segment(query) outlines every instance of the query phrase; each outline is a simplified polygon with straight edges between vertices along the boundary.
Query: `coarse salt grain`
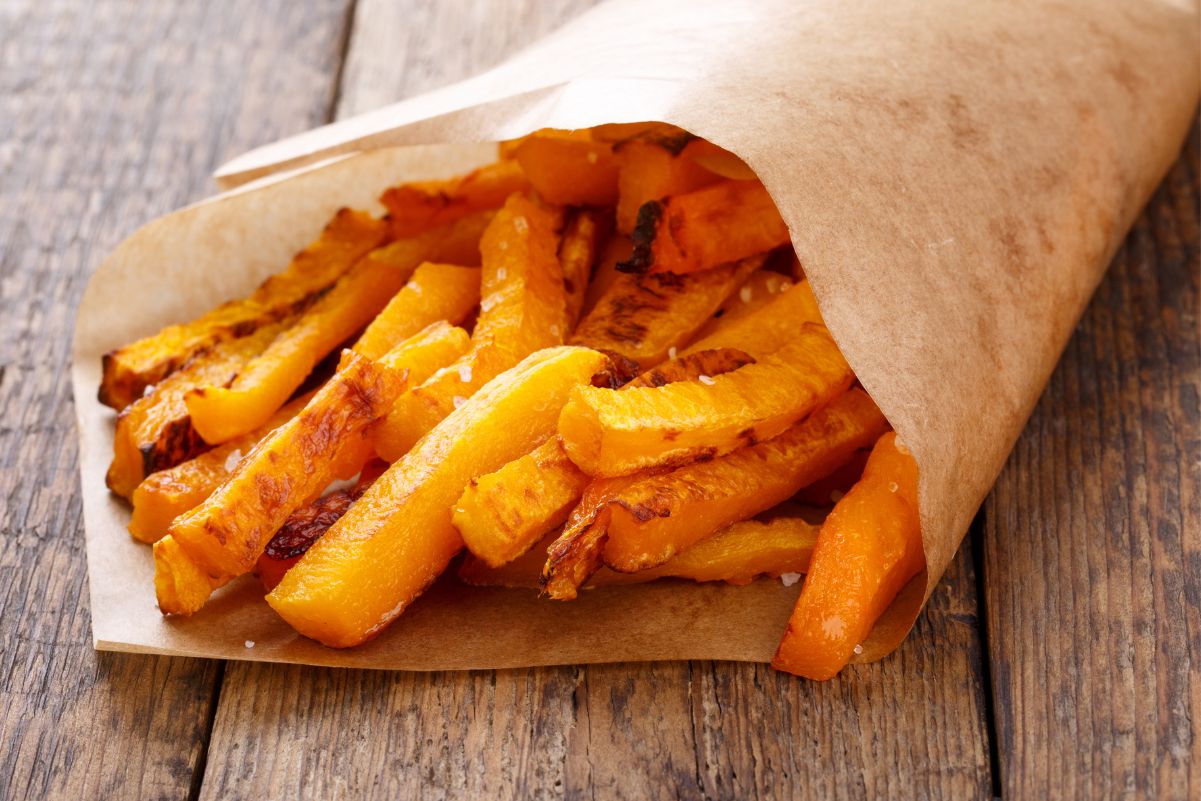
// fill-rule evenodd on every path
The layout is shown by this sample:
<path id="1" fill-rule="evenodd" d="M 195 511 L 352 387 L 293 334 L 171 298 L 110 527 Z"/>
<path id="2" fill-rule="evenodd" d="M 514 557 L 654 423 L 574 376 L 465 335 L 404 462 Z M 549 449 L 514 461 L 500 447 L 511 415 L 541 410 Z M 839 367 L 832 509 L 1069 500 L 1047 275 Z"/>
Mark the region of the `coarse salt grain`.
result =
<path id="1" fill-rule="evenodd" d="M 702 374 L 698 376 L 698 380 L 703 384 L 711 386 L 716 383 L 715 379 L 707 375 Z"/>
<path id="2" fill-rule="evenodd" d="M 463 364 L 458 369 L 460 381 L 465 383 L 472 381 L 472 366 L 469 364 Z"/>
<path id="3" fill-rule="evenodd" d="M 777 292 L 782 293 L 788 291 L 793 285 L 791 281 L 785 278 L 779 285 Z"/>
<path id="4" fill-rule="evenodd" d="M 549 327 L 549 331 L 552 336 L 557 337 L 561 335 L 561 328 L 557 325 L 552 325 Z"/>
<path id="5" fill-rule="evenodd" d="M 668 349 L 668 358 L 671 360 L 675 360 L 677 357 L 677 349 L 674 345 Z"/>
<path id="6" fill-rule="evenodd" d="M 903 454 L 909 455 L 910 451 L 908 447 L 898 435 L 894 439 L 894 445 L 897 451 Z"/>
<path id="7" fill-rule="evenodd" d="M 254 640 L 246 640 L 244 643 L 244 647 L 248 649 L 254 648 L 256 644 Z"/>
<path id="8" fill-rule="evenodd" d="M 451 399 L 455 409 L 457 409 L 467 402 L 467 398 L 460 396 L 455 396 Z"/>
<path id="9" fill-rule="evenodd" d="M 862 654 L 863 650 L 863 646 L 861 644 L 857 644 L 853 649 L 853 653 L 857 655 Z"/>
<path id="10" fill-rule="evenodd" d="M 801 578 L 801 574 L 794 572 L 789 572 L 780 574 L 780 580 L 785 587 L 789 587 L 795 585 Z"/>
<path id="11" fill-rule="evenodd" d="M 504 267 L 500 267 L 496 270 L 496 274 L 495 276 L 497 281 L 504 281 L 507 276 L 507 269 Z"/>
<path id="12" fill-rule="evenodd" d="M 739 295 L 740 299 L 743 303 L 748 303 L 752 300 L 753 294 L 752 286 L 745 286 L 741 288 Z"/>
<path id="13" fill-rule="evenodd" d="M 893 493 L 897 492 L 899 488 L 898 484 L 895 482 L 890 482 L 889 487 L 889 491 Z"/>
<path id="14" fill-rule="evenodd" d="M 514 230 L 519 234 L 525 235 L 529 230 L 529 224 L 527 219 L 522 216 L 516 216 L 513 221 Z"/>
<path id="15" fill-rule="evenodd" d="M 154 384 L 148 384 L 144 389 L 142 393 L 142 397 L 146 397 L 150 395 L 155 389 L 156 385 Z"/>
<path id="16" fill-rule="evenodd" d="M 408 289 L 415 294 L 419 295 L 422 294 L 422 289 L 419 283 L 413 282 L 408 283 Z"/>
<path id="17" fill-rule="evenodd" d="M 234 449 L 227 457 L 225 461 L 224 466 L 226 472 L 232 472 L 241 460 L 243 455 L 240 449 Z"/>

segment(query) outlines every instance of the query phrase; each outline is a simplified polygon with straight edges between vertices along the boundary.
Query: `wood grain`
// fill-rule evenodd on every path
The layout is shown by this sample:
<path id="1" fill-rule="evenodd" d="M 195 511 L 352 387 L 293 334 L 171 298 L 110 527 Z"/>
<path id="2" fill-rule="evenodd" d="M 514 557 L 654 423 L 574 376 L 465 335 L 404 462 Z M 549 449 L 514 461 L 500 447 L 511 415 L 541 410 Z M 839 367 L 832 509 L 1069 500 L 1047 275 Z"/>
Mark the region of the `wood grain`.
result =
<path id="1" fill-rule="evenodd" d="M 1201 478 L 1201 354 L 1198 307 L 1201 284 L 1198 127 L 1194 126 L 1185 151 L 1132 231 L 1093 300 L 985 508 L 984 569 L 1003 794 L 1006 798 L 1201 798 Z"/>
<path id="2" fill-rule="evenodd" d="M 970 554 L 964 552 L 901 653 L 884 664 L 855 669 L 830 684 L 803 683 L 762 666 L 707 662 L 638 664 L 439 674 L 392 674 L 235 663 L 226 669 L 200 797 L 207 799 L 305 796 L 328 798 L 784 798 L 807 799 L 889 797 L 978 798 L 991 796 L 983 679 Z M 549 30 L 589 2 L 559 5 L 520 1 L 498 9 L 464 1 L 433 4 L 359 0 L 337 110 L 356 113 L 479 71 Z"/>
<path id="3" fill-rule="evenodd" d="M 310 3 L 302 8 L 284 0 L 250 6 L 237 2 L 99 3 L 84 6 L 63 2 L 7 0 L 0 9 L 0 393 L 0 798 L 183 798 L 190 793 L 206 743 L 219 667 L 215 662 L 96 654 L 91 647 L 74 424 L 67 369 L 73 314 L 88 273 L 126 232 L 160 214 L 209 193 L 211 168 L 244 148 L 322 121 L 331 103 L 346 8 L 341 0 Z"/>

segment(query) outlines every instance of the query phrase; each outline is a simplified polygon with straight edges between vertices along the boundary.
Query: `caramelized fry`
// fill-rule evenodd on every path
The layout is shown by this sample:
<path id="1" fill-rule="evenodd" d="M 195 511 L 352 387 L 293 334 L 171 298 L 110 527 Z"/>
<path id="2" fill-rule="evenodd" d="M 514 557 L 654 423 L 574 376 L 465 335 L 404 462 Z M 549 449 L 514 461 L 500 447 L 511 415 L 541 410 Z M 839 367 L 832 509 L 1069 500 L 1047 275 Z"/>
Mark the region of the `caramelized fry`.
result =
<path id="1" fill-rule="evenodd" d="M 472 336 L 472 349 L 461 358 L 404 395 L 373 433 L 378 454 L 387 461 L 396 461 L 424 435 L 485 383 L 539 349 L 561 344 L 567 330 L 566 303 L 561 269 L 557 255 L 557 231 L 562 217 L 557 209 L 542 208 L 521 195 L 513 195 L 495 217 L 481 241 L 483 263 L 480 314 Z"/>
<path id="2" fill-rule="evenodd" d="M 758 181 L 732 181 L 728 180 L 685 194 L 648 202 L 640 210 L 633 234 L 634 248 L 631 259 L 618 267 L 623 270 L 635 273 L 655 272 L 690 273 L 769 251 L 789 241 L 789 232 L 766 190 Z"/>
<path id="3" fill-rule="evenodd" d="M 620 392 L 594 387 L 576 387 L 560 418 L 558 431 L 564 450 L 576 465 L 591 476 L 622 475 L 657 467 L 667 467 L 722 455 L 747 445 L 773 438 L 848 388 L 855 376 L 824 327 L 806 323 L 783 347 L 758 362 L 717 377 L 702 375 L 698 380 Z"/>
<path id="4" fill-rule="evenodd" d="M 611 220 L 596 210 L 580 209 L 573 212 L 565 227 L 559 250 L 559 259 L 562 271 L 566 301 L 566 315 L 569 326 L 574 327 L 579 319 L 594 266 L 607 229 L 611 227 Z"/>
<path id="5" fill-rule="evenodd" d="M 905 584 L 921 571 L 925 565 L 917 502 L 917 465 L 907 450 L 899 447 L 894 434 L 885 434 L 875 446 L 859 481 L 835 506 L 820 531 L 807 578 L 772 665 L 778 669 L 816 680 L 826 680 L 837 674 L 852 657 L 855 647 L 866 638 L 875 622 Z"/>
<path id="6" fill-rule="evenodd" d="M 489 383 L 421 440 L 413 450 L 394 464 L 298 562 L 267 597 L 268 603 L 299 632 L 332 647 L 348 647 L 365 641 L 393 620 L 441 573 L 463 544 L 451 521 L 452 506 L 470 480 L 525 453 L 552 432 L 558 413 L 572 386 L 592 379 L 608 362 L 602 354 L 580 348 L 553 348 L 536 353 Z"/>
<path id="7" fill-rule="evenodd" d="M 748 520 L 735 523 L 678 554 L 659 567 L 633 573 L 619 573 L 602 566 L 583 584 L 584 588 L 644 583 L 662 578 L 678 578 L 696 581 L 721 581 L 737 585 L 746 584 L 761 576 L 777 577 L 785 573 L 805 573 L 817 536 L 818 527 L 798 517 L 781 516 L 766 521 Z M 502 566 L 494 567 L 474 556 L 468 556 L 459 567 L 458 577 L 469 585 L 536 589 L 540 587 L 539 575 L 553 539 L 546 539 L 517 559 Z"/>
<path id="8" fill-rule="evenodd" d="M 233 379 L 246 363 L 261 353 L 281 330 L 279 325 L 262 327 L 248 336 L 219 343 L 191 358 L 186 364 L 149 390 L 148 394 L 129 405 L 119 413 L 114 434 L 114 457 L 106 476 L 107 486 L 116 494 L 128 499 L 146 476 L 175 466 L 207 450 L 208 446 L 193 426 L 185 402 L 186 395 L 198 387 L 213 385 L 221 386 Z"/>
<path id="9" fill-rule="evenodd" d="M 103 374 L 98 397 L 101 402 L 119 411 L 141 396 L 145 387 L 156 384 L 200 351 L 221 341 L 245 335 L 300 311 L 364 255 L 384 239 L 387 225 L 362 212 L 342 208 L 326 227 L 319 238 L 295 256 L 286 270 L 271 277 L 247 298 L 226 303 L 190 322 L 166 327 L 156 334 L 113 351 L 103 356 Z"/>
<path id="10" fill-rule="evenodd" d="M 618 230 L 627 235 L 634 230 L 640 208 L 647 202 L 661 200 L 667 197 L 689 193 L 720 180 L 719 176 L 706 169 L 690 158 L 682 156 L 683 145 L 695 140 L 686 135 L 669 138 L 646 136 L 622 142 L 615 149 L 619 170 L 619 196 L 616 213 Z"/>
<path id="11" fill-rule="evenodd" d="M 875 441 L 887 428 L 887 422 L 865 392 L 854 388 L 780 436 L 708 462 L 695 463 L 661 475 L 642 479 L 614 497 L 607 505 L 611 512 L 603 556 L 605 564 L 620 571 L 630 572 L 653 567 L 730 523 L 745 519 L 778 504 L 847 461 L 855 450 Z"/>
<path id="12" fill-rule="evenodd" d="M 587 485 L 579 502 L 570 514 L 563 531 L 549 547 L 540 582 L 546 595 L 555 600 L 571 600 L 576 598 L 578 590 L 602 565 L 602 554 L 610 515 L 609 500 L 646 477 L 637 475 L 594 480 Z"/>
<path id="13" fill-rule="evenodd" d="M 545 533 L 563 524 L 589 480 L 566 455 L 557 437 L 552 437 L 529 453 L 470 483 L 457 502 L 453 520 L 470 551 L 491 565 L 500 565 L 518 557 Z M 719 375 L 752 362 L 746 354 L 729 349 L 704 352 L 662 365 L 634 379 L 625 387 L 659 387 L 705 375 Z"/>
<path id="14" fill-rule="evenodd" d="M 362 430 L 389 407 L 404 387 L 404 374 L 351 353 L 347 362 L 294 418 L 273 431 L 239 464 L 225 483 L 196 508 L 172 522 L 167 536 L 155 544 L 156 584 L 172 591 L 158 598 L 163 613 L 191 614 L 200 608 L 190 602 L 206 594 L 195 582 L 197 574 L 207 577 L 210 590 L 251 569 L 268 540 L 294 510 L 310 502 L 331 482 L 340 454 L 355 450 L 368 455 L 371 447 Z M 186 603 L 173 604 L 176 597 Z"/>
<path id="15" fill-rule="evenodd" d="M 383 193 L 379 201 L 388 209 L 392 237 L 398 239 L 409 238 L 476 213 L 499 208 L 511 194 L 527 190 L 528 183 L 518 163 L 513 161 L 502 161 L 480 168 L 460 178 L 442 181 L 417 182 L 390 188 Z M 431 256 L 429 259 L 463 263 L 460 259 Z"/>
<path id="16" fill-rule="evenodd" d="M 645 369 L 666 360 L 672 349 L 683 345 L 709 320 L 725 299 L 762 265 L 765 257 L 757 256 L 711 269 L 686 275 L 659 273 L 639 276 L 624 274 L 615 278 L 607 291 L 577 327 L 570 342 L 620 354 L 635 361 Z"/>

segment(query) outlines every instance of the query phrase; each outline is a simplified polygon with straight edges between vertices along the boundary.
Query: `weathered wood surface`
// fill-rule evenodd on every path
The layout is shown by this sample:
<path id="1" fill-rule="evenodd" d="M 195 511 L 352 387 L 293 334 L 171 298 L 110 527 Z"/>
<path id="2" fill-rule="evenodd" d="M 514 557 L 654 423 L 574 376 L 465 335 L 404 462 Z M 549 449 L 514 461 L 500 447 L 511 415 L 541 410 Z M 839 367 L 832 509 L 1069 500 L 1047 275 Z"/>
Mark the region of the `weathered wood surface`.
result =
<path id="1" fill-rule="evenodd" d="M 1130 235 L 1093 300 L 984 509 L 983 579 L 1003 793 L 1011 798 L 1201 798 L 1201 352 L 1198 309 L 1201 280 L 1198 129 L 1195 125 L 1183 154 Z"/>
<path id="2" fill-rule="evenodd" d="M 381 673 L 94 654 L 90 647 L 71 404 L 65 366 L 73 311 L 89 270 L 125 234 L 149 218 L 209 192 L 209 169 L 244 148 L 442 84 L 488 67 L 592 3 L 334 0 L 306 4 L 205 2 L 145 4 L 107 0 L 90 10 L 20 0 L 0 5 L 0 498 L 0 798 L 353 798 L 364 797 L 930 798 L 1031 797 L 1197 797 L 1201 792 L 1201 677 L 1201 544 L 1199 404 L 1197 137 L 1138 225 L 1090 309 L 986 508 L 974 543 L 979 582 L 967 546 L 911 636 L 896 657 L 822 685 L 796 681 L 751 664 L 679 663 L 434 674 Z M 987 602 L 987 638 L 982 640 L 977 604 Z"/>
<path id="3" fill-rule="evenodd" d="M 346 13 L 345 0 L 311 3 L 302 9 L 288 0 L 252 4 L 204 0 L 164 3 L 103 2 L 92 5 L 40 0 L 3 0 L 0 7 L 0 408 L 0 799 L 184 799 L 192 789 L 208 736 L 220 667 L 216 662 L 97 654 L 92 651 L 68 361 L 74 310 L 91 269 L 124 235 L 154 217 L 211 192 L 210 171 L 223 160 L 252 145 L 323 122 L 332 103 Z"/>

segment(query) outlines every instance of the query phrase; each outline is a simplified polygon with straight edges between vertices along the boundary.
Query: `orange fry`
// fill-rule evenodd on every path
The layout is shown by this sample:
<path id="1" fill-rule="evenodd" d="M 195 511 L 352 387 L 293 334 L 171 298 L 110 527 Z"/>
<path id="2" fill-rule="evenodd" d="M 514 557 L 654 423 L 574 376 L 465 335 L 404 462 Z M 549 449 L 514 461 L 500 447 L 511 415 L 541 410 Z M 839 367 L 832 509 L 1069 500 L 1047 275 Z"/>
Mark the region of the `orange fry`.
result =
<path id="1" fill-rule="evenodd" d="M 716 348 L 737 348 L 756 358 L 762 358 L 779 349 L 782 343 L 788 342 L 797 330 L 806 323 L 824 324 L 808 282 L 802 281 L 785 291 L 779 293 L 746 314 L 718 318 L 682 351 L 686 354 Z"/>
<path id="2" fill-rule="evenodd" d="M 914 460 L 891 433 L 881 437 L 872 452 L 859 482 L 838 502 L 820 530 L 810 570 L 772 665 L 778 669 L 816 680 L 826 680 L 837 674 L 850 660 L 857 645 L 866 638 L 875 622 L 905 584 L 922 571 L 925 564 L 917 502 L 918 471 Z"/>
<path id="3" fill-rule="evenodd" d="M 430 324 L 440 321 L 457 324 L 466 318 L 479 301 L 480 283 L 480 270 L 476 268 L 426 262 L 417 267 L 407 284 L 389 301 L 387 305 L 370 324 L 353 347 L 353 351 L 369 358 L 378 358 L 395 345 L 414 335 Z"/>
<path id="4" fill-rule="evenodd" d="M 539 349 L 562 344 L 568 325 L 562 273 L 557 254 L 560 211 L 541 207 L 521 195 L 513 195 L 497 213 L 481 241 L 482 260 L 480 313 L 472 337 L 472 348 L 468 353 L 401 397 L 389 415 L 373 431 L 378 455 L 388 461 L 395 461 L 482 385 Z"/>
<path id="5" fill-rule="evenodd" d="M 737 181 L 727 180 L 689 193 L 647 202 L 641 207 L 633 234 L 634 248 L 631 259 L 619 266 L 625 271 L 637 273 L 654 272 L 689 273 L 766 252 L 789 242 L 788 230 L 765 188 L 758 181 Z"/>
<path id="6" fill-rule="evenodd" d="M 384 240 L 386 224 L 362 212 L 342 208 L 325 228 L 320 237 L 295 256 L 286 270 L 269 278 L 247 298 L 226 303 L 190 322 L 169 326 L 153 335 L 110 352 L 103 357 L 103 375 L 99 392 L 99 401 L 119 411 L 141 396 L 146 386 L 156 384 L 200 351 L 220 341 L 246 335 L 265 325 L 278 321 L 302 309 L 369 251 Z"/>
<path id="7" fill-rule="evenodd" d="M 669 196 L 685 194 L 717 182 L 720 177 L 682 154 L 688 142 L 697 140 L 687 134 L 665 137 L 652 135 L 638 137 L 619 143 L 615 148 L 619 171 L 619 197 L 616 211 L 618 230 L 627 235 L 634 230 L 640 208 L 647 202 L 661 200 Z"/>
<path id="8" fill-rule="evenodd" d="M 744 446 L 771 439 L 848 388 L 855 376 L 824 327 L 810 323 L 803 326 L 778 350 L 758 362 L 716 377 L 701 375 L 698 380 L 677 382 L 668 386 L 616 391 L 594 387 L 576 387 L 560 418 L 558 432 L 567 455 L 586 473 L 593 476 L 621 475 L 658 467 L 667 467 L 723 455 Z"/>
<path id="9" fill-rule="evenodd" d="M 854 451 L 875 441 L 887 429 L 887 422 L 865 392 L 854 388 L 776 438 L 741 449 L 708 462 L 698 462 L 661 475 L 643 479 L 613 497 L 608 506 L 611 511 L 603 557 L 605 564 L 620 571 L 631 572 L 661 564 L 677 553 L 731 523 L 751 517 L 793 496 L 799 489 L 828 474 L 847 461 Z"/>
<path id="10" fill-rule="evenodd" d="M 388 188 L 379 200 L 388 210 L 392 238 L 405 239 L 476 213 L 499 208 L 511 194 L 528 189 L 528 183 L 518 163 L 513 161 L 500 161 L 480 168 L 460 178 L 442 181 L 418 182 Z M 429 257 L 459 263 L 459 259 Z"/>
<path id="11" fill-rule="evenodd" d="M 351 353 L 347 362 L 315 395 L 303 411 L 271 433 L 239 463 L 225 483 L 196 508 L 172 522 L 167 536 L 155 544 L 156 590 L 163 613 L 192 614 L 214 588 L 252 568 L 268 540 L 294 510 L 316 498 L 333 479 L 340 453 L 357 450 L 363 453 L 360 464 L 367 460 L 371 444 L 362 434 L 367 425 L 389 408 L 404 387 L 405 374 Z M 197 574 L 207 577 L 208 592 L 196 582 Z"/>
<path id="12" fill-rule="evenodd" d="M 513 157 L 541 197 L 551 203 L 569 205 L 612 206 L 617 200 L 618 167 L 609 145 L 572 135 L 564 136 L 554 132 L 545 132 L 526 137 L 514 150 Z"/>
<path id="13" fill-rule="evenodd" d="M 681 347 L 707 322 L 721 305 L 764 261 L 764 256 L 755 256 L 741 261 L 686 275 L 659 273 L 644 275 L 622 274 L 613 279 L 605 293 L 577 326 L 570 342 L 619 354 L 635 361 L 644 369 L 656 365 L 669 357 L 673 348 Z"/>
<path id="14" fill-rule="evenodd" d="M 497 468 L 529 450 L 553 431 L 555 421 L 571 387 L 606 369 L 607 359 L 601 354 L 581 348 L 551 348 L 535 354 L 493 380 L 425 436 L 412 451 L 393 464 L 305 554 L 267 597 L 268 603 L 300 633 L 333 647 L 350 647 L 370 638 L 398 616 L 445 568 L 463 544 L 451 521 L 452 506 L 472 477 Z"/>

